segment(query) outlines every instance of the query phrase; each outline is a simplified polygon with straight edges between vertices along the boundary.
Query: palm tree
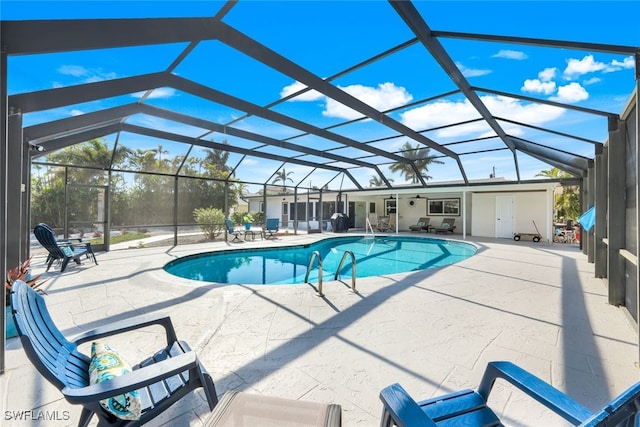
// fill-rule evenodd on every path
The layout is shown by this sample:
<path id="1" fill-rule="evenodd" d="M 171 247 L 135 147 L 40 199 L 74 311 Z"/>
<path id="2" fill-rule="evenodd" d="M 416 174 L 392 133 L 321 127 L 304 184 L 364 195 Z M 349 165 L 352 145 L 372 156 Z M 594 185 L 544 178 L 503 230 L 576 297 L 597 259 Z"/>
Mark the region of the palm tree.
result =
<path id="1" fill-rule="evenodd" d="M 379 176 L 374 175 L 370 178 L 369 182 L 369 186 L 372 187 L 381 187 L 386 185 L 386 184 L 383 179 Z M 393 182 L 393 179 L 388 179 L 389 182 Z"/>
<path id="2" fill-rule="evenodd" d="M 162 161 L 162 155 L 164 154 L 168 154 L 169 152 L 168 150 L 164 150 L 164 148 L 162 144 L 159 144 L 157 148 L 155 149 L 151 149 L 150 151 L 157 155 L 158 159 L 158 163 L 161 163 Z"/>
<path id="3" fill-rule="evenodd" d="M 542 170 L 534 176 L 539 177 L 544 177 L 552 179 L 556 179 L 561 178 L 570 177 L 571 175 L 564 171 L 556 167 L 551 168 L 553 169 L 547 170 Z"/>
<path id="4" fill-rule="evenodd" d="M 411 161 L 409 162 L 398 162 L 391 165 L 389 169 L 393 172 L 400 172 L 408 180 L 409 180 L 414 184 L 420 181 L 412 165 L 413 162 L 419 172 L 421 177 L 426 180 L 431 179 L 432 177 L 422 172 L 427 172 L 429 164 L 444 164 L 444 162 L 437 160 L 435 156 L 430 155 L 430 147 L 421 147 L 419 143 L 414 147 L 408 142 L 406 142 L 401 148 L 402 156 Z"/>
<path id="5" fill-rule="evenodd" d="M 283 186 L 282 187 L 282 191 L 286 193 L 286 182 L 290 180 L 293 184 L 293 180 L 288 176 L 294 172 L 287 172 L 283 167 L 282 169 L 275 173 L 274 179 L 272 180 L 272 184 L 276 184 L 276 183 L 281 181 Z"/>
<path id="6" fill-rule="evenodd" d="M 554 198 L 557 220 L 562 221 L 569 219 L 574 219 L 578 218 L 581 212 L 579 192 L 577 187 L 569 185 L 570 186 L 562 186 L 556 193 Z M 535 176 L 545 177 L 551 179 L 555 179 L 571 177 L 570 174 L 554 166 L 551 170 L 543 170 L 536 174 Z"/>

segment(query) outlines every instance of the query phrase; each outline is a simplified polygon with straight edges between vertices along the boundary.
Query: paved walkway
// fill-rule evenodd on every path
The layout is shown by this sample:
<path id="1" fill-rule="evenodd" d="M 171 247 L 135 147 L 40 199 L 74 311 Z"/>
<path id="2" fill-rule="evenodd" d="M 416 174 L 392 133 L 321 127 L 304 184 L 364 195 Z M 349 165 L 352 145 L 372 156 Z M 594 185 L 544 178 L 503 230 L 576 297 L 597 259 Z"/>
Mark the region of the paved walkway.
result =
<path id="1" fill-rule="evenodd" d="M 100 264 L 71 265 L 64 273 L 50 272 L 46 300 L 56 322 L 69 337 L 85 329 L 141 313 L 161 311 L 170 313 L 179 337 L 190 343 L 215 380 L 219 395 L 230 389 L 290 398 L 339 403 L 343 409 L 344 426 L 378 426 L 382 408 L 378 396 L 381 388 L 398 381 L 415 397 L 421 399 L 478 384 L 487 361 L 508 359 L 544 378 L 594 411 L 639 379 L 637 337 L 622 309 L 608 305 L 603 281 L 593 278 L 593 268 L 576 246 L 480 239 L 478 255 L 450 267 L 358 280 L 358 294 L 350 293 L 348 283 L 326 282 L 324 298 L 317 297 L 310 285 L 268 286 L 199 284 L 165 274 L 161 267 L 171 259 L 192 253 L 234 247 L 254 247 L 309 242 L 322 236 L 318 235 L 282 236 L 274 240 L 231 244 L 220 242 L 206 244 L 121 250 L 97 255 Z M 79 409 L 66 403 L 59 392 L 43 380 L 29 363 L 17 339 L 10 339 L 7 348 L 7 371 L 0 379 L 2 426 L 46 425 L 63 426 L 77 424 Z M 493 404 L 508 425 L 559 426 L 563 422 L 510 387 L 499 384 L 492 394 Z M 201 425 L 208 412 L 203 395 L 197 391 L 149 425 Z M 133 362 L 157 349 L 161 331 L 152 329 L 111 338 L 109 342 Z M 32 409 L 68 416 L 68 420 L 36 422 L 7 419 L 6 412 Z"/>

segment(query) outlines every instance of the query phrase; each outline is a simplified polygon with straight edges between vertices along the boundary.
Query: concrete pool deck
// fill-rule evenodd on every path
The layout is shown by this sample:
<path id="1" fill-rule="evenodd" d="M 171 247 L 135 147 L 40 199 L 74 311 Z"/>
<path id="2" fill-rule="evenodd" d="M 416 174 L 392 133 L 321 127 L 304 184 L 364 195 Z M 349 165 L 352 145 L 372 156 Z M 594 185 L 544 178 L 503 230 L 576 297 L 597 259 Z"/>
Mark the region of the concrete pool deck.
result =
<path id="1" fill-rule="evenodd" d="M 138 314 L 160 311 L 170 314 L 179 338 L 189 342 L 214 379 L 219 396 L 231 389 L 295 399 L 342 404 L 344 426 L 378 426 L 381 414 L 380 389 L 399 381 L 417 400 L 464 388 L 476 388 L 488 361 L 510 360 L 563 390 L 593 411 L 639 380 L 637 334 L 622 309 L 608 305 L 604 282 L 593 277 L 593 267 L 575 245 L 469 238 L 480 247 L 478 254 L 455 265 L 430 270 L 362 279 L 357 282 L 358 294 L 350 292 L 350 282 L 324 282 L 324 299 L 309 285 L 256 286 L 203 284 L 196 287 L 192 281 L 176 278 L 162 271 L 163 264 L 177 257 L 217 249 L 306 243 L 327 235 L 290 235 L 271 240 L 228 244 L 224 242 L 121 250 L 97 254 L 99 266 L 87 261 L 81 266 L 70 265 L 64 273 L 49 272 L 45 298 L 55 322 L 70 338 L 83 330 Z M 47 384 L 28 361 L 17 338 L 7 340 L 6 373 L 0 378 L 2 426 L 55 425 L 76 425 L 80 409 L 67 403 L 53 386 Z M 508 425 L 565 425 L 561 420 L 501 382 L 492 392 L 492 405 Z M 200 426 L 209 412 L 201 390 L 188 396 L 148 426 L 181 425 Z M 110 338 L 108 342 L 134 363 L 160 347 L 161 330 L 149 329 Z M 29 410 L 46 411 L 67 419 L 40 422 L 19 420 L 13 412 Z M 35 258 L 35 272 L 44 271 L 43 258 Z"/>

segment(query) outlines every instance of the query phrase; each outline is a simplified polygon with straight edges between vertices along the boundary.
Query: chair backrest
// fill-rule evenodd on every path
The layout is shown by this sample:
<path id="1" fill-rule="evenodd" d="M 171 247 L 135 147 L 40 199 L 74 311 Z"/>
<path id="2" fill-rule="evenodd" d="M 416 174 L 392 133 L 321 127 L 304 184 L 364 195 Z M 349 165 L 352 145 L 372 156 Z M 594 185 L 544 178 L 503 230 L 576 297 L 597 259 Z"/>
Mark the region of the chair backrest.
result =
<path id="1" fill-rule="evenodd" d="M 442 225 L 447 224 L 448 227 L 453 227 L 455 224 L 455 218 L 444 218 L 442 221 Z"/>
<path id="2" fill-rule="evenodd" d="M 54 233 L 52 229 L 47 225 L 42 223 L 34 226 L 34 234 L 39 243 L 56 259 L 63 259 L 65 256 L 58 244 Z"/>
<path id="3" fill-rule="evenodd" d="M 273 230 L 278 231 L 279 225 L 279 219 L 277 218 L 268 218 L 266 221 L 266 230 Z"/>
<path id="4" fill-rule="evenodd" d="M 228 218 L 224 218 L 226 219 L 224 220 L 227 228 L 227 231 L 230 233 L 235 233 L 234 226 L 233 228 L 233 223 Z"/>
<path id="5" fill-rule="evenodd" d="M 428 225 L 430 221 L 431 218 L 429 217 L 422 217 L 417 221 L 420 223 L 422 223 L 422 225 Z"/>
<path id="6" fill-rule="evenodd" d="M 437 426 L 422 409 L 417 402 L 413 400 L 400 384 L 396 383 L 385 388 L 381 391 L 380 395 L 383 405 L 383 419 L 381 425 L 383 427 L 394 425 L 402 427 L 412 427 L 416 426 L 427 427 L 435 427 Z"/>
<path id="7" fill-rule="evenodd" d="M 59 389 L 66 387 L 75 388 L 86 387 L 89 383 L 89 357 L 79 352 L 75 344 L 67 340 L 54 323 L 46 307 L 44 298 L 24 282 L 16 281 L 12 286 L 10 295 L 11 307 L 17 330 L 25 352 L 32 363 L 45 378 Z"/>

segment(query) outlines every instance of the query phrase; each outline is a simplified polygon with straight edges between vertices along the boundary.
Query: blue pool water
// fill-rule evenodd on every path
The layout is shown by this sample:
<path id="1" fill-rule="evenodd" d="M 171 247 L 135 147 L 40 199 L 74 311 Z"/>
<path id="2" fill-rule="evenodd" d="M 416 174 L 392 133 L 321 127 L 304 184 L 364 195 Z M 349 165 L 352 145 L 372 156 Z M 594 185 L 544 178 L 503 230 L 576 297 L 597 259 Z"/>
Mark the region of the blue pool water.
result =
<path id="1" fill-rule="evenodd" d="M 333 280 L 337 268 L 345 251 L 352 251 L 356 259 L 356 274 L 358 278 L 406 272 L 444 266 L 458 262 L 476 254 L 476 247 L 468 243 L 429 238 L 420 238 L 405 236 L 368 237 L 353 236 L 329 238 L 309 245 L 245 250 L 241 249 L 205 253 L 189 256 L 174 260 L 165 265 L 164 269 L 171 274 L 189 279 L 207 282 L 251 284 L 290 284 L 303 283 L 308 264 L 314 251 L 319 251 L 323 261 L 323 280 Z M 341 279 L 350 278 L 352 272 L 350 257 L 346 258 L 340 273 Z M 309 276 L 309 282 L 317 282 L 318 276 L 317 262 L 314 262 L 314 269 Z"/>

